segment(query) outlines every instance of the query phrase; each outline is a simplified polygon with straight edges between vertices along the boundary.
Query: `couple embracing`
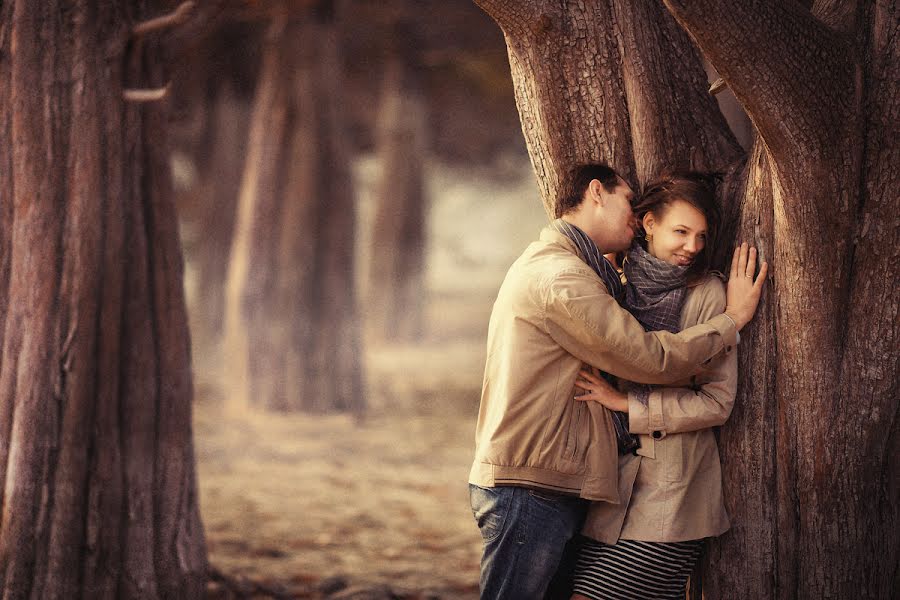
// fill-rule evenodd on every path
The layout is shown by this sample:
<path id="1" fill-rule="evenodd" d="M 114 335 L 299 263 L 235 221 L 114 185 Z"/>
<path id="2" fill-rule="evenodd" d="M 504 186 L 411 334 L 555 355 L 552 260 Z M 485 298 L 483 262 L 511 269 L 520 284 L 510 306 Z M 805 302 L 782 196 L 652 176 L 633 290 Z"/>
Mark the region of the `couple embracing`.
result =
<path id="1" fill-rule="evenodd" d="M 480 586 L 482 600 L 539 600 L 545 597 L 616 599 L 684 598 L 685 584 L 706 538 L 724 533 L 729 524 L 722 497 L 721 470 L 713 429 L 729 418 L 737 384 L 736 348 L 739 331 L 755 313 L 766 273 L 765 262 L 755 278 L 756 251 L 743 244 L 735 250 L 727 286 L 709 267 L 720 219 L 712 177 L 692 172 L 667 174 L 648 185 L 636 202 L 629 186 L 607 165 L 591 164 L 574 167 L 562 183 L 556 218 L 512 265 L 498 293 L 489 324 L 486 367 L 476 434 L 476 454 L 469 478 L 471 506 L 484 541 Z M 624 277 L 604 255 L 621 255 Z"/>

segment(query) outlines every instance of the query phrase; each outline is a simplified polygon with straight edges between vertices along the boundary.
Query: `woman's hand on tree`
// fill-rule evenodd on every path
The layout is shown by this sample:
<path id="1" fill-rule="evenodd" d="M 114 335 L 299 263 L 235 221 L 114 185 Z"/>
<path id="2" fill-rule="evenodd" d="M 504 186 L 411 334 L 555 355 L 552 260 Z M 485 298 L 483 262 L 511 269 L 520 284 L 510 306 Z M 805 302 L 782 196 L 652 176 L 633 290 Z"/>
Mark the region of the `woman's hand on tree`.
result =
<path id="1" fill-rule="evenodd" d="M 575 396 L 575 400 L 586 401 L 596 401 L 605 407 L 610 410 L 621 412 L 628 412 L 628 399 L 627 395 L 619 391 L 606 381 L 585 370 L 581 370 L 575 384 L 579 388 L 585 390 L 585 394 Z"/>
<path id="2" fill-rule="evenodd" d="M 754 278 L 756 270 L 757 250 L 745 242 L 736 248 L 733 257 L 726 293 L 727 298 L 725 314 L 732 318 L 739 331 L 752 319 L 758 305 L 768 269 L 767 263 L 762 261 L 758 275 Z"/>

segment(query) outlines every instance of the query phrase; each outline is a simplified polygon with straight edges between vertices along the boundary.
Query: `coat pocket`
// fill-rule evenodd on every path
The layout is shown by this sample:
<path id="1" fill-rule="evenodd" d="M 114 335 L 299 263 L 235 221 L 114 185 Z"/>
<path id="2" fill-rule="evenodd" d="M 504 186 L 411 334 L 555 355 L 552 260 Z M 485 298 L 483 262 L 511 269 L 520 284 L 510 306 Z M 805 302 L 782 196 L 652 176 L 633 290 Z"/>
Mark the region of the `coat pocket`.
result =
<path id="1" fill-rule="evenodd" d="M 585 428 L 585 414 L 588 410 L 584 401 L 574 401 L 574 405 L 571 410 L 564 451 L 564 458 L 567 460 L 576 460 L 585 443 L 586 433 L 581 431 Z"/>
<path id="2" fill-rule="evenodd" d="M 662 474 L 665 480 L 671 482 L 681 481 L 684 476 L 684 463 L 683 440 L 681 435 L 673 434 L 655 442 L 656 459 L 661 462 L 662 470 Z"/>

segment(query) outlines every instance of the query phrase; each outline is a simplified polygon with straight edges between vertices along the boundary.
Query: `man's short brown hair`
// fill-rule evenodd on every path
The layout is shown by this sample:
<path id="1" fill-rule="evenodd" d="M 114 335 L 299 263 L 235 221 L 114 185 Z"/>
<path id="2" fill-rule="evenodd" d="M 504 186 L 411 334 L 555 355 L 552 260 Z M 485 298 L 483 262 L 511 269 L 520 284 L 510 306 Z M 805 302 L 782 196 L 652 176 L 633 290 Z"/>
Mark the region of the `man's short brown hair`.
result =
<path id="1" fill-rule="evenodd" d="M 556 208 L 556 219 L 575 210 L 581 203 L 591 181 L 595 179 L 599 180 L 606 191 L 610 193 L 614 192 L 619 183 L 619 176 L 611 167 L 602 163 L 588 163 L 574 166 L 566 173 L 561 182 Z"/>

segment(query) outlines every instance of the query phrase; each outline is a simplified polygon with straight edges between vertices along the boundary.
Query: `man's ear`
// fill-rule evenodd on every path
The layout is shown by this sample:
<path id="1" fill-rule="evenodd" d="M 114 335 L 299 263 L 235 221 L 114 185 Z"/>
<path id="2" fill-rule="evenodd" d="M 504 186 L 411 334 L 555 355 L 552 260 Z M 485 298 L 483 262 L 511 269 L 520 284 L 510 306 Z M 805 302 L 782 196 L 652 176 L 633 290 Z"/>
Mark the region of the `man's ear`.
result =
<path id="1" fill-rule="evenodd" d="M 596 201 L 602 206 L 606 204 L 605 191 L 601 182 L 597 179 L 593 179 L 589 184 L 589 189 L 591 193 L 592 198 Z"/>

